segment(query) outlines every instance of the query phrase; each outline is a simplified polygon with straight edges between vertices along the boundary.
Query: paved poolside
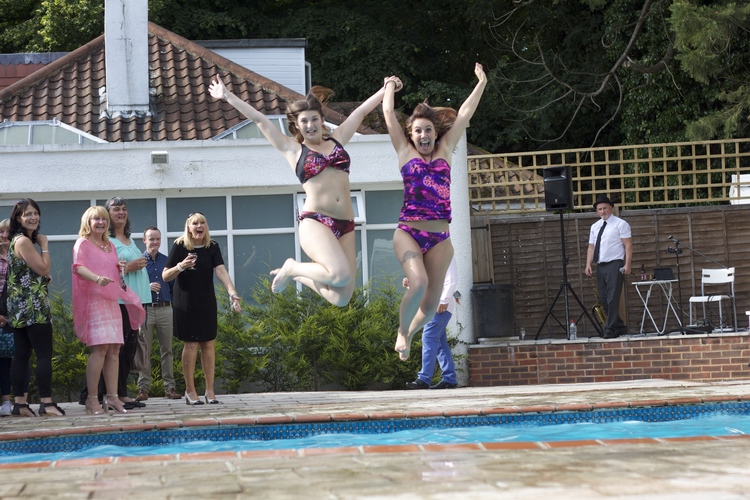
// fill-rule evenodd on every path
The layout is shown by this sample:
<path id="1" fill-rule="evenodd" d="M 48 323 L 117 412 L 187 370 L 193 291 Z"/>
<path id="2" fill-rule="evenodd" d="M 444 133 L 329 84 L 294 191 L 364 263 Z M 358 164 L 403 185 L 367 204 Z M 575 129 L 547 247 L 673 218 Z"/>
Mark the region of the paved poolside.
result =
<path id="1" fill-rule="evenodd" d="M 663 498 L 747 498 L 750 494 L 750 437 L 655 440 L 631 440 L 626 442 L 506 443 L 498 446 L 466 445 L 379 447 L 186 454 L 177 456 L 79 460 L 0 465 L 0 498 L 204 498 L 437 499 L 510 498 L 516 499 Z M 750 400 L 750 381 L 705 383 L 646 380 L 597 384 L 526 386 L 425 391 L 272 393 L 221 396 L 222 405 L 188 407 L 183 400 L 149 399 L 147 407 L 128 415 L 105 417 L 85 416 L 83 407 L 74 402 L 61 405 L 69 414 L 64 418 L 25 419 L 8 417 L 0 419 L 0 439 L 177 427 L 296 422 L 476 414 L 692 403 L 707 401 Z"/>

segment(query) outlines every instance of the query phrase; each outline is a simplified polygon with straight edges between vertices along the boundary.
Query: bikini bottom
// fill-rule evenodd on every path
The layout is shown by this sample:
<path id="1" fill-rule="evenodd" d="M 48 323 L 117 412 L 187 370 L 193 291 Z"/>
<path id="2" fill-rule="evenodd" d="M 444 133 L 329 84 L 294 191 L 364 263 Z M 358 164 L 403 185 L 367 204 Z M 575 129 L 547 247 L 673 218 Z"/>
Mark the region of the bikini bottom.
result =
<path id="1" fill-rule="evenodd" d="M 347 234 L 355 230 L 355 224 L 353 220 L 338 219 L 314 212 L 302 212 L 298 217 L 298 222 L 308 218 L 315 220 L 328 227 L 336 237 L 338 239 Z"/>
<path id="2" fill-rule="evenodd" d="M 405 224 L 398 224 L 397 228 L 409 234 L 417 243 L 423 255 L 428 252 L 431 248 L 451 237 L 449 231 L 443 232 L 430 232 L 419 230 Z"/>

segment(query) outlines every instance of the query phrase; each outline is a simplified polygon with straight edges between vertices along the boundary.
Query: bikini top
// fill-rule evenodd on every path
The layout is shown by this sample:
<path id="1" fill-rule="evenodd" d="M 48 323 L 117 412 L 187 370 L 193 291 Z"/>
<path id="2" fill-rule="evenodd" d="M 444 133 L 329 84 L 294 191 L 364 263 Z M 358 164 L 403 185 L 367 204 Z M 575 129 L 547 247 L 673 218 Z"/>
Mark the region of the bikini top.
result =
<path id="1" fill-rule="evenodd" d="M 301 183 L 303 183 L 322 172 L 325 168 L 330 167 L 349 173 L 350 167 L 350 157 L 338 141 L 332 138 L 324 140 L 331 140 L 336 143 L 331 153 L 327 156 L 315 151 L 311 150 L 302 143 L 302 151 L 296 166 L 296 173 Z"/>
<path id="2" fill-rule="evenodd" d="M 444 158 L 438 158 L 428 163 L 421 158 L 413 158 L 402 167 L 401 172 L 404 184 L 404 201 L 399 220 L 404 221 L 437 220 L 445 219 L 449 221 L 452 219 L 450 197 L 450 166 Z"/>

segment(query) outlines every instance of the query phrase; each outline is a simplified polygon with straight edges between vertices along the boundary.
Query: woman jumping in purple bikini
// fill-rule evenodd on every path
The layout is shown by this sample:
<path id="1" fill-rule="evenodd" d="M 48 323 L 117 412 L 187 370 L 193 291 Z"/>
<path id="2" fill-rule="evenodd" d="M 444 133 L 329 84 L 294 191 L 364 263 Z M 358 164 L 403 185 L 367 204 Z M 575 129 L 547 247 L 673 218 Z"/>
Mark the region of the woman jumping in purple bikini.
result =
<path id="1" fill-rule="evenodd" d="M 405 124 L 406 134 L 397 119 L 394 107 L 394 97 L 400 82 L 396 80 L 386 80 L 383 106 L 386 123 L 392 143 L 397 153 L 404 183 L 404 202 L 393 242 L 396 255 L 410 284 L 400 304 L 400 320 L 395 348 L 401 360 L 408 360 L 412 337 L 433 317 L 438 305 L 446 273 L 454 253 L 449 231 L 451 216 L 450 193 L 450 162 L 455 149 L 477 107 L 487 82 L 482 65 L 477 63 L 474 70 L 479 82 L 457 112 L 450 108 L 433 108 L 425 103 L 419 104 Z"/>

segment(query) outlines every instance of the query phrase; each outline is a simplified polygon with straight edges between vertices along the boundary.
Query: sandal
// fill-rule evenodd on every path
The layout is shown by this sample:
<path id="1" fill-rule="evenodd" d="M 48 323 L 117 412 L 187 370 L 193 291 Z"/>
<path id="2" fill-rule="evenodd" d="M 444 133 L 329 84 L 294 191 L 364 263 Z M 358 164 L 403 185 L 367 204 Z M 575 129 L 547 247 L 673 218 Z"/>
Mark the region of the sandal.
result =
<path id="1" fill-rule="evenodd" d="M 103 409 L 101 404 L 98 400 L 98 396 L 88 396 L 85 401 L 85 411 L 87 415 L 103 415 L 108 413 Z"/>
<path id="2" fill-rule="evenodd" d="M 11 415 L 15 417 L 36 417 L 36 415 L 27 403 L 15 403 L 12 410 Z"/>
<path id="3" fill-rule="evenodd" d="M 65 416 L 65 411 L 61 408 L 54 402 L 41 402 L 39 408 L 39 416 L 55 416 L 53 417 Z M 47 412 L 45 408 L 52 407 L 59 411 L 60 415 L 53 413 Z"/>
<path id="4" fill-rule="evenodd" d="M 120 414 L 126 414 L 130 412 L 125 408 L 123 403 L 116 394 L 112 395 L 108 394 L 109 395 L 105 395 L 103 404 L 105 411 L 114 410 L 115 413 Z"/>

